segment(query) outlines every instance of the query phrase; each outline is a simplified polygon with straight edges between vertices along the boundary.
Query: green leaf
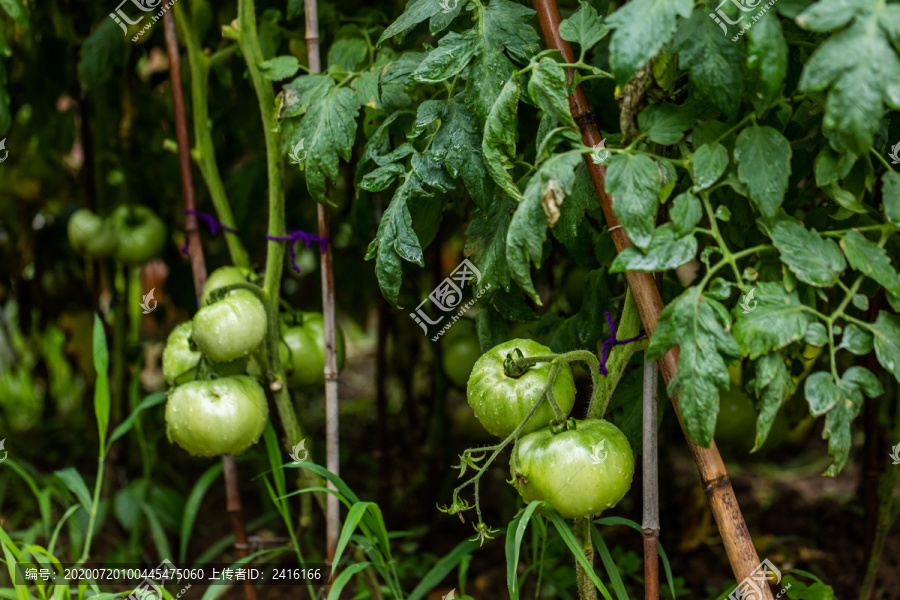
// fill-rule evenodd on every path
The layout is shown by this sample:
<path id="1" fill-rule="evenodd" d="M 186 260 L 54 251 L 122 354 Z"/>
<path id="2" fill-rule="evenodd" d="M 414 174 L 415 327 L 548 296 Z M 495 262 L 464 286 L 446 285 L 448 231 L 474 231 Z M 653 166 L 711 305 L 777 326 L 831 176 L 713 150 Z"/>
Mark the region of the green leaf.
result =
<path id="1" fill-rule="evenodd" d="M 830 239 L 824 239 L 814 230 L 810 231 L 792 220 L 779 220 L 771 228 L 769 234 L 774 244 L 780 252 L 782 261 L 803 282 L 820 287 L 829 287 L 837 283 L 840 273 L 846 268 L 846 263 L 838 245 Z"/>
<path id="2" fill-rule="evenodd" d="M 482 274 L 482 279 L 479 285 L 479 291 L 489 284 L 492 290 L 510 290 L 510 278 L 506 255 L 506 240 L 512 213 L 516 207 L 516 203 L 507 196 L 498 194 L 493 201 L 487 204 L 485 208 L 479 207 L 475 209 L 473 218 L 465 233 L 467 237 L 465 253 L 474 263 Z"/>
<path id="3" fill-rule="evenodd" d="M 847 176 L 854 164 L 857 158 L 856 154 L 850 152 L 846 152 L 839 154 L 828 145 L 825 145 L 822 149 L 816 159 L 814 168 L 814 172 L 817 186 L 823 188 L 842 179 Z"/>
<path id="4" fill-rule="evenodd" d="M 486 42 L 494 48 L 508 52 L 513 59 L 526 63 L 540 50 L 540 38 L 529 22 L 535 14 L 534 10 L 510 0 L 492 0 L 484 9 L 483 31 Z"/>
<path id="5" fill-rule="evenodd" d="M 0 5 L 9 16 L 11 18 L 19 25 L 23 27 L 28 27 L 28 11 L 27 9 L 20 0 L 0 0 Z"/>
<path id="6" fill-rule="evenodd" d="M 518 600 L 519 596 L 518 583 L 518 570 L 521 545 L 527 526 L 535 510 L 541 506 L 542 501 L 532 501 L 511 521 L 507 529 L 506 546 L 505 550 L 507 562 L 507 583 L 510 596 L 510 600 Z"/>
<path id="7" fill-rule="evenodd" d="M 900 276 L 891 264 L 888 256 L 884 249 L 867 239 L 859 232 L 855 230 L 850 230 L 841 241 L 841 246 L 851 267 L 859 271 L 874 280 L 886 289 L 891 294 L 900 295 Z"/>
<path id="8" fill-rule="evenodd" d="M 339 39 L 334 43 L 329 51 L 327 59 L 328 67 L 339 66 L 346 71 L 353 71 L 358 69 L 364 62 L 368 52 L 368 48 L 365 41 L 359 38 Z"/>
<path id="9" fill-rule="evenodd" d="M 775 11 L 769 10 L 762 15 L 747 32 L 748 41 L 747 58 L 748 87 L 752 104 L 758 113 L 762 113 L 778 96 L 787 73 L 787 64 L 788 48 L 783 34 L 781 25 Z"/>
<path id="10" fill-rule="evenodd" d="M 865 355 L 873 350 L 873 335 L 869 332 L 854 324 L 849 324 L 843 330 L 841 342 L 838 348 L 847 350 L 853 354 L 860 356 Z"/>
<path id="11" fill-rule="evenodd" d="M 900 174 L 893 171 L 886 171 L 882 177 L 882 196 L 885 215 L 888 221 L 895 226 L 900 227 Z"/>
<path id="12" fill-rule="evenodd" d="M 419 136 L 429 125 L 443 117 L 447 109 L 448 102 L 444 100 L 427 100 L 418 105 L 417 113 L 413 128 L 407 135 L 407 139 L 413 139 Z"/>
<path id="13" fill-rule="evenodd" d="M 811 414 L 817 417 L 821 416 L 833 408 L 837 403 L 840 397 L 840 389 L 835 383 L 830 373 L 824 371 L 820 371 L 813 374 L 808 377 L 805 384 L 805 395 L 810 408 Z"/>
<path id="14" fill-rule="evenodd" d="M 588 2 L 580 1 L 578 10 L 569 17 L 561 22 L 559 28 L 559 34 L 566 41 L 578 43 L 581 47 L 581 52 L 585 53 L 609 33 L 609 29 L 603 24 L 602 19 L 596 10 Z"/>
<path id="15" fill-rule="evenodd" d="M 670 210 L 670 214 L 676 235 L 680 237 L 689 234 L 702 218 L 703 212 L 701 204 L 698 198 L 689 192 L 683 192 L 676 197 Z"/>
<path id="16" fill-rule="evenodd" d="M 548 220 L 546 204 L 547 195 L 555 192 L 547 190 L 552 187 L 565 197 L 572 193 L 575 176 L 575 168 L 582 159 L 578 154 L 558 154 L 545 161 L 539 170 L 529 181 L 521 201 L 513 214 L 507 235 L 506 252 L 507 260 L 513 279 L 534 302 L 541 306 L 541 302 L 534 288 L 530 273 L 531 262 L 540 267 Z"/>
<path id="17" fill-rule="evenodd" d="M 438 156 L 429 150 L 429 151 L 423 154 L 414 154 L 411 159 L 410 164 L 415 172 L 424 183 L 441 191 L 446 192 L 455 189 L 453 182 L 443 167 L 443 160 Z"/>
<path id="18" fill-rule="evenodd" d="M 613 196 L 612 202 L 614 211 L 634 243 L 641 249 L 647 249 L 652 239 L 658 205 L 657 197 L 661 186 L 656 162 L 644 155 L 616 154 L 608 165 L 605 185 L 607 193 Z"/>
<path id="19" fill-rule="evenodd" d="M 808 324 L 804 336 L 804 340 L 809 344 L 818 347 L 824 347 L 828 342 L 828 338 L 826 329 L 824 325 L 816 320 Z"/>
<path id="20" fill-rule="evenodd" d="M 560 208 L 559 218 L 552 230 L 554 237 L 561 242 L 572 255 L 575 260 L 580 263 L 584 261 L 590 240 L 590 225 L 586 222 L 583 227 L 585 213 L 595 201 L 594 190 L 588 172 L 586 164 L 582 162 L 575 167 L 575 181 L 572 194 L 568 195 Z M 584 193 L 585 184 L 590 189 L 589 193 Z"/>
<path id="21" fill-rule="evenodd" d="M 195 521 L 200 510 L 203 499 L 211 486 L 223 471 L 223 463 L 219 461 L 210 466 L 196 481 L 186 500 L 180 529 L 179 562 L 185 563 L 188 546 Z"/>
<path id="22" fill-rule="evenodd" d="M 440 0 L 412 0 L 407 6 L 403 14 L 389 26 L 385 30 L 380 37 L 376 45 L 380 45 L 384 40 L 395 35 L 404 34 L 421 22 L 439 13 L 442 9 Z"/>
<path id="23" fill-rule="evenodd" d="M 466 105 L 475 116 L 478 123 L 484 123 L 491 109 L 499 97 L 506 83 L 512 78 L 515 67 L 501 50 L 485 43 L 484 49 L 480 52 L 467 73 L 468 84 L 465 91 L 465 97 Z"/>
<path id="24" fill-rule="evenodd" d="M 700 10 L 693 13 L 689 19 L 681 23 L 675 35 L 675 45 L 679 54 L 679 65 L 690 73 L 692 82 L 702 95 L 732 118 L 736 118 L 744 88 L 744 75 L 742 69 L 744 59 L 742 46 L 731 41 L 727 36 L 723 36 L 721 30 L 705 11 Z"/>
<path id="25" fill-rule="evenodd" d="M 457 0 L 454 8 L 448 11 L 442 8 L 441 11 L 432 16 L 429 21 L 429 32 L 433 36 L 447 28 L 468 4 L 468 0 Z M 451 0 L 445 5 L 452 5 L 453 0 Z"/>
<path id="26" fill-rule="evenodd" d="M 785 575 L 783 582 L 784 587 L 790 586 L 790 592 L 787 597 L 791 600 L 836 600 L 834 593 L 833 588 L 819 581 L 808 586 L 789 575 Z"/>
<path id="27" fill-rule="evenodd" d="M 705 297 L 698 287 L 690 287 L 664 308 L 659 317 L 657 330 L 652 335 L 645 360 L 658 360 L 670 348 L 677 344 L 681 347 L 676 373 L 669 383 L 667 390 L 670 396 L 678 394 L 683 424 L 691 440 L 704 447 L 708 447 L 713 439 L 716 418 L 719 408 L 719 390 L 731 386 L 726 364 L 726 357 L 735 358 L 740 356 L 741 350 L 728 331 L 731 325 L 727 310 L 718 302 Z"/>
<path id="28" fill-rule="evenodd" d="M 765 443 L 773 423 L 782 404 L 788 400 L 793 392 L 795 387 L 781 353 L 777 352 L 761 356 L 755 363 L 755 377 L 751 382 L 749 388 L 758 398 L 757 407 L 759 414 L 756 424 L 756 432 L 755 441 L 751 453 L 761 448 Z"/>
<path id="29" fill-rule="evenodd" d="M 554 59 L 544 57 L 540 60 L 532 72 L 528 85 L 528 91 L 529 95 L 536 105 L 552 116 L 556 121 L 564 126 L 575 128 L 574 120 L 571 115 L 568 103 L 568 96 L 565 71 Z"/>
<path id="30" fill-rule="evenodd" d="M 615 12 L 606 19 L 607 26 L 615 29 L 610 44 L 610 63 L 618 85 L 623 86 L 639 68 L 658 53 L 669 40 L 676 29 L 676 16 L 687 17 L 691 15 L 693 4 L 690 0 L 632 0 L 619 7 Z"/>
<path id="31" fill-rule="evenodd" d="M 126 43 L 117 24 L 107 17 L 97 26 L 81 47 L 77 70 L 81 86 L 86 89 L 95 89 L 110 79 L 124 65 L 128 53 Z M 7 10 L 11 4 L 4 6 Z"/>
<path id="32" fill-rule="evenodd" d="M 450 32 L 441 39 L 438 47 L 431 51 L 413 72 L 412 77 L 415 81 L 436 83 L 455 76 L 468 66 L 470 61 L 481 47 L 481 37 L 476 30 L 469 30 L 462 34 Z"/>
<path id="33" fill-rule="evenodd" d="M 515 149 L 518 131 L 518 124 L 517 113 L 520 90 L 517 78 L 511 78 L 504 86 L 502 91 L 491 109 L 486 121 L 482 146 L 482 151 L 488 172 L 491 176 L 509 195 L 517 200 L 522 201 L 522 195 L 515 183 L 510 172 L 513 167 L 512 160 L 516 154 Z"/>
<path id="34" fill-rule="evenodd" d="M 404 183 L 398 187 L 393 198 L 382 216 L 375 238 L 369 245 L 365 260 L 376 259 L 376 276 L 385 299 L 394 306 L 398 306 L 399 289 L 402 277 L 401 259 L 424 267 L 422 251 L 417 237 L 412 227 L 412 221 L 407 202 L 412 197 L 425 194 L 417 175 L 410 173 Z"/>
<path id="35" fill-rule="evenodd" d="M 584 572 L 601 593 L 606 600 L 612 600 L 611 596 L 603 583 L 597 576 L 592 565 L 587 559 L 583 550 L 564 519 L 560 516 L 558 512 L 546 503 L 543 503 L 545 511 L 565 544 L 578 563 L 582 566 Z"/>
<path id="36" fill-rule="evenodd" d="M 392 163 L 378 168 L 365 175 L 359 183 L 359 187 L 365 190 L 372 192 L 382 191 L 391 185 L 398 176 L 406 171 L 404 167 L 397 163 Z"/>
<path id="37" fill-rule="evenodd" d="M 828 476 L 834 476 L 842 470 L 848 458 L 851 445 L 851 424 L 858 414 L 863 402 L 863 394 L 870 397 L 877 397 L 884 392 L 875 376 L 864 367 L 854 366 L 845 371 L 838 385 L 826 374 L 829 384 L 823 384 L 823 379 L 819 377 L 819 382 L 827 395 L 823 400 L 833 400 L 834 390 L 838 390 L 837 399 L 826 416 L 822 437 L 828 440 L 829 451 L 835 462 L 823 473 Z"/>
<path id="38" fill-rule="evenodd" d="M 333 81 L 329 90 L 311 101 L 309 108 L 292 135 L 291 144 L 295 144 L 302 140 L 308 151 L 306 162 L 307 173 L 307 187 L 317 201 L 325 202 L 324 183 L 320 186 L 311 184 L 310 177 L 327 175 L 332 181 L 337 181 L 339 158 L 349 162 L 356 133 L 359 104 L 355 93 L 347 87 L 335 87 Z"/>
<path id="39" fill-rule="evenodd" d="M 300 116 L 306 113 L 312 103 L 326 94 L 334 86 L 334 81 L 330 76 L 322 74 L 314 74 L 301 76 L 284 86 L 284 105 L 281 112 L 281 118 L 285 119 Z"/>
<path id="40" fill-rule="evenodd" d="M 562 353 L 595 346 L 601 339 L 604 333 L 605 320 L 604 316 L 605 308 L 611 301 L 611 294 L 606 281 L 607 273 L 601 268 L 588 273 L 584 288 L 584 299 L 577 313 L 565 319 L 561 319 L 552 329 L 546 337 L 546 345 L 557 353 Z"/>
<path id="41" fill-rule="evenodd" d="M 736 317 L 733 334 L 743 353 L 753 359 L 786 346 L 803 338 L 807 327 L 808 317 L 796 291 L 786 292 L 782 284 L 778 282 L 763 282 L 758 284 L 756 297 L 757 305 L 750 313 L 742 312 L 739 307 L 734 309 Z"/>
<path id="42" fill-rule="evenodd" d="M 842 144 L 860 155 L 868 152 L 886 106 L 895 109 L 900 108 L 900 62 L 888 38 L 897 12 L 888 10 L 885 3 L 839 3 L 832 0 L 821 7 L 819 2 L 798 18 L 798 23 L 819 30 L 837 22 L 846 22 L 855 11 L 853 23 L 823 43 L 812 55 L 804 66 L 798 86 L 801 92 L 827 92 L 823 125 L 826 132 L 834 131 Z"/>
<path id="43" fill-rule="evenodd" d="M 271 81 L 279 81 L 295 75 L 300 68 L 298 59 L 293 56 L 281 56 L 262 62 L 258 66 L 261 75 Z"/>
<path id="44" fill-rule="evenodd" d="M 55 471 L 54 474 L 61 479 L 69 490 L 73 492 L 83 508 L 89 513 L 93 504 L 89 490 L 80 473 L 73 466 L 65 469 Z"/>
<path id="45" fill-rule="evenodd" d="M 421 578 L 416 586 L 410 593 L 406 600 L 422 600 L 432 590 L 439 585 L 449 573 L 481 546 L 477 540 L 466 540 L 461 542 L 452 550 L 435 563 L 433 567 Z"/>
<path id="46" fill-rule="evenodd" d="M 656 229 L 646 253 L 634 246 L 627 247 L 618 254 L 612 264 L 610 272 L 638 271 L 647 272 L 663 271 L 675 268 L 690 261 L 696 256 L 698 244 L 696 238 L 691 235 L 677 238 L 673 227 L 668 223 Z"/>
<path id="47" fill-rule="evenodd" d="M 99 453 L 101 457 L 105 454 L 110 410 L 110 396 L 108 370 L 109 357 L 105 332 L 99 315 L 95 314 L 93 325 L 93 359 L 96 376 L 94 394 L 94 407 L 99 436 Z"/>
<path id="48" fill-rule="evenodd" d="M 682 106 L 669 103 L 661 103 L 648 106 L 638 114 L 638 124 L 641 131 L 652 141 L 665 145 L 671 145 L 676 143 L 681 139 L 683 134 L 694 122 L 695 113 Z"/>
<path id="49" fill-rule="evenodd" d="M 352 564 L 342 571 L 330 586 L 329 592 L 326 600 L 339 600 L 342 591 L 355 575 L 372 564 L 369 562 L 365 561 Z"/>
<path id="50" fill-rule="evenodd" d="M 461 177 L 476 206 L 486 206 L 493 195 L 494 183 L 487 171 L 482 154 L 482 141 L 481 132 L 476 129 L 473 115 L 465 107 L 461 93 L 448 103 L 442 118 L 441 126 L 432 141 L 432 150 L 435 156 L 444 158 L 445 167 L 451 176 L 455 178 Z"/>
<path id="51" fill-rule="evenodd" d="M 592 525 L 591 528 L 591 538 L 595 546 L 610 580 L 616 593 L 617 600 L 631 600 L 628 594 L 621 576 L 619 572 L 619 568 L 613 558 L 597 527 Z"/>
<path id="52" fill-rule="evenodd" d="M 873 337 L 873 343 L 877 359 L 882 366 L 894 375 L 900 383 L 900 318 L 885 311 L 879 311 L 877 319 L 871 326 Z"/>
<path id="53" fill-rule="evenodd" d="M 797 24 L 803 28 L 818 32 L 825 32 L 845 26 L 861 9 L 870 7 L 875 3 L 868 0 L 821 0 L 810 6 L 796 18 Z"/>
<path id="54" fill-rule="evenodd" d="M 109 438 L 108 445 L 110 445 L 129 431 L 134 424 L 138 416 L 142 411 L 163 403 L 168 399 L 166 393 L 156 393 L 146 396 L 125 420 L 116 427 Z"/>
<path id="55" fill-rule="evenodd" d="M 694 185 L 696 190 L 704 190 L 715 184 L 724 172 L 729 163 L 729 157 L 726 148 L 717 142 L 713 142 L 700 146 L 695 152 L 692 160 Z"/>
<path id="56" fill-rule="evenodd" d="M 770 219 L 774 218 L 782 203 L 791 171 L 790 161 L 792 153 L 788 140 L 776 130 L 765 126 L 752 126 L 743 130 L 737 139 L 735 150 L 735 159 L 738 163 L 738 178 L 749 187 L 750 198 L 764 216 Z"/>

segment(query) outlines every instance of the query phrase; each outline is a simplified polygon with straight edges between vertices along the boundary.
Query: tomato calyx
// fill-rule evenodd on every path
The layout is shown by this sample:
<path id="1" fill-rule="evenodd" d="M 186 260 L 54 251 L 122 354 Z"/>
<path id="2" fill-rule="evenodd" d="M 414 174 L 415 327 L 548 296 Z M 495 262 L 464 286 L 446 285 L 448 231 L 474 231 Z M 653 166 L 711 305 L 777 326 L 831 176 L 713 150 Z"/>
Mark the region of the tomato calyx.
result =
<path id="1" fill-rule="evenodd" d="M 549 426 L 550 431 L 555 435 L 562 433 L 566 431 L 573 431 L 577 429 L 577 424 L 575 418 L 569 418 L 563 421 L 552 421 Z"/>
<path id="2" fill-rule="evenodd" d="M 524 375 L 529 369 L 531 365 L 523 362 L 525 358 L 523 352 L 517 347 L 507 354 L 503 364 L 505 376 L 517 379 Z"/>

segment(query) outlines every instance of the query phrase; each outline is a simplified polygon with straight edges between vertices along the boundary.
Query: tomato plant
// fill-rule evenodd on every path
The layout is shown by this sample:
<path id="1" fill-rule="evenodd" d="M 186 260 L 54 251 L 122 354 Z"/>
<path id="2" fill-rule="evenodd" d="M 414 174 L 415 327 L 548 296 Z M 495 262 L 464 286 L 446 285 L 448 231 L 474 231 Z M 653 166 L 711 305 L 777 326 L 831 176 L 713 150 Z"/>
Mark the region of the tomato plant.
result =
<path id="1" fill-rule="evenodd" d="M 243 289 L 230 290 L 222 299 L 199 309 L 193 320 L 191 337 L 202 353 L 217 362 L 229 362 L 249 355 L 262 341 L 265 336 L 267 319 L 265 308 L 253 292 Z"/>

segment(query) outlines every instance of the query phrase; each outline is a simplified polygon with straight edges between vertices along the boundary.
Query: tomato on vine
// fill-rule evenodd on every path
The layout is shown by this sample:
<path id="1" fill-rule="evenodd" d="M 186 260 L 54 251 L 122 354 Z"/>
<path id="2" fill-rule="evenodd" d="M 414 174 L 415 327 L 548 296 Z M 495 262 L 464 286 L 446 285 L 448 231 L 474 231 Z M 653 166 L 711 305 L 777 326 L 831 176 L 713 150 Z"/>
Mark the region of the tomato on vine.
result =
<path id="1" fill-rule="evenodd" d="M 574 427 L 557 433 L 545 428 L 520 438 L 513 450 L 510 465 L 513 484 L 526 503 L 535 500 L 545 500 L 565 518 L 591 517 L 615 506 L 630 489 L 634 470 L 634 455 L 626 437 L 615 425 L 604 420 L 570 420 Z"/>
<path id="2" fill-rule="evenodd" d="M 239 375 L 204 381 L 193 381 L 179 386 L 169 395 L 165 412 L 167 438 L 192 454 L 203 457 L 240 454 L 257 442 L 268 421 L 268 404 L 263 389 L 254 379 L 245 375 Z"/>
<path id="3" fill-rule="evenodd" d="M 481 424 L 492 434 L 505 439 L 522 423 L 537 402 L 541 400 L 551 369 L 550 362 L 542 362 L 531 366 L 517 377 L 508 375 L 504 366 L 508 356 L 518 348 L 525 358 L 552 354 L 551 349 L 530 339 L 515 339 L 497 345 L 479 358 L 473 368 L 467 384 L 467 400 Z M 553 395 L 560 408 L 567 416 L 574 405 L 575 393 L 574 379 L 569 364 L 562 364 L 552 388 Z M 522 435 L 541 429 L 554 419 L 554 412 L 549 402 L 544 402 L 524 425 Z"/>
<path id="4" fill-rule="evenodd" d="M 72 214 L 67 224 L 67 233 L 69 242 L 75 252 L 90 258 L 106 258 L 112 253 L 116 246 L 116 236 L 108 222 L 88 209 L 79 209 Z"/>
<path id="5" fill-rule="evenodd" d="M 444 346 L 443 350 L 442 363 L 445 372 L 449 380 L 458 387 L 464 388 L 474 365 L 481 355 L 480 345 L 478 341 L 474 322 L 468 319 L 462 319 L 445 333 L 443 340 Z"/>
<path id="6" fill-rule="evenodd" d="M 208 305 L 211 294 L 217 290 L 234 284 L 241 283 L 255 282 L 257 278 L 255 273 L 252 269 L 245 267 L 227 265 L 218 268 L 209 275 L 204 286 L 201 298 L 201 306 Z"/>
<path id="7" fill-rule="evenodd" d="M 143 264 L 161 253 L 165 242 L 166 230 L 164 222 L 150 209 L 145 206 L 139 205 L 131 206 L 121 205 L 109 217 L 110 225 L 115 234 L 116 242 L 114 255 L 116 259 L 123 263 L 137 265 Z"/>
<path id="8" fill-rule="evenodd" d="M 297 386 L 304 385 L 315 385 L 324 382 L 325 352 L 324 319 L 322 313 L 304 312 L 299 315 L 302 320 L 301 324 L 290 325 L 282 322 L 282 342 L 279 346 L 282 361 L 289 384 Z M 342 369 L 345 359 L 345 346 L 343 334 L 339 326 L 336 333 L 336 347 L 338 370 Z"/>
<path id="9" fill-rule="evenodd" d="M 253 292 L 243 289 L 235 289 L 227 293 L 224 298 L 201 308 L 193 318 L 192 338 L 201 352 L 212 360 L 218 362 L 229 362 L 247 356 L 261 343 L 265 336 L 267 319 L 264 305 Z"/>

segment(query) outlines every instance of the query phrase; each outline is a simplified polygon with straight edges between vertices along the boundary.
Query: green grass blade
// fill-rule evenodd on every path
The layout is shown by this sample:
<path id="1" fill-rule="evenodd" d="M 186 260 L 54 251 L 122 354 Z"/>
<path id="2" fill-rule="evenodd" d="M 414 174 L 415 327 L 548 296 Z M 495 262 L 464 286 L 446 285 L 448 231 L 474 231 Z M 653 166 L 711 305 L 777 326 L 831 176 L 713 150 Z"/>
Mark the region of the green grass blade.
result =
<path id="1" fill-rule="evenodd" d="M 321 466 L 310 462 L 303 462 L 298 464 L 294 463 L 285 464 L 283 468 L 302 468 L 310 470 L 320 475 L 335 485 L 336 489 L 352 503 L 358 503 L 360 500 L 356 495 L 342 479 Z"/>
<path id="2" fill-rule="evenodd" d="M 603 595 L 606 600 L 613 600 L 607 588 L 597 576 L 591 565 L 589 564 L 585 555 L 567 524 L 555 509 L 545 505 L 545 509 L 564 542 L 596 587 Z"/>
<path id="3" fill-rule="evenodd" d="M 51 514 L 50 494 L 45 490 L 39 489 L 35 481 L 27 471 L 14 460 L 9 458 L 4 464 L 9 467 L 23 479 L 36 497 L 41 515 L 45 535 L 49 530 Z"/>
<path id="4" fill-rule="evenodd" d="M 55 471 L 55 475 L 61 479 L 69 490 L 73 492 L 86 511 L 90 513 L 92 505 L 92 501 L 90 492 L 81 475 L 75 468 L 70 467 L 62 470 Z"/>
<path id="5" fill-rule="evenodd" d="M 286 491 L 286 481 L 280 449 L 276 433 L 270 421 L 267 425 L 264 431 L 264 440 L 268 458 L 271 467 L 276 489 L 279 497 L 285 495 Z"/>
<path id="6" fill-rule="evenodd" d="M 179 560 L 182 565 L 185 561 L 187 550 L 192 530 L 203 499 L 209 488 L 224 470 L 222 461 L 217 461 L 199 477 L 186 500 L 180 532 Z"/>
<path id="7" fill-rule="evenodd" d="M 534 512 L 543 502 L 535 500 L 529 503 L 517 517 L 508 525 L 506 545 L 507 575 L 507 583 L 511 600 L 518 600 L 519 595 L 517 571 L 518 567 L 521 545 L 527 526 Z"/>
<path id="8" fill-rule="evenodd" d="M 160 561 L 167 560 L 172 554 L 168 541 L 166 533 L 154 509 L 151 505 L 142 502 L 141 507 L 147 518 L 151 536 L 158 552 Z"/>
<path id="9" fill-rule="evenodd" d="M 343 525 L 335 551 L 332 568 L 331 577 L 333 577 L 345 549 L 350 540 L 351 536 L 359 523 L 364 517 L 366 512 L 373 503 L 369 502 L 360 502 L 353 505 L 350 509 Z"/>
<path id="10" fill-rule="evenodd" d="M 108 374 L 108 368 L 109 360 L 107 342 L 102 322 L 99 315 L 95 314 L 93 328 L 93 351 L 94 365 L 97 376 L 95 385 L 94 406 L 98 428 L 100 448 L 99 456 L 105 455 L 107 433 L 110 409 L 110 398 Z"/>
<path id="11" fill-rule="evenodd" d="M 52 554 L 54 551 L 55 546 L 60 530 L 68 518 L 78 510 L 79 506 L 74 504 L 73 506 L 69 507 L 55 527 L 48 546 L 48 551 Z"/>
<path id="12" fill-rule="evenodd" d="M 132 428 L 138 415 L 142 411 L 160 404 L 166 401 L 167 397 L 166 393 L 156 393 L 146 397 L 123 422 L 116 427 L 109 439 L 108 446 L 123 436 Z"/>
<path id="13" fill-rule="evenodd" d="M 615 592 L 619 600 L 630 600 L 621 577 L 610 553 L 599 531 L 596 526 L 592 525 L 591 530 L 591 535 L 594 545 L 597 550 L 602 562 L 611 581 Z"/>
<path id="14" fill-rule="evenodd" d="M 426 594 L 436 587 L 465 557 L 469 555 L 480 546 L 479 541 L 465 540 L 459 544 L 449 553 L 436 563 L 422 579 L 409 595 L 407 600 L 422 600 Z"/>
<path id="15" fill-rule="evenodd" d="M 370 565 L 371 563 L 363 562 L 361 563 L 357 563 L 352 565 L 342 572 L 334 581 L 328 595 L 327 600 L 338 600 L 343 589 L 349 582 L 352 577 Z"/>

